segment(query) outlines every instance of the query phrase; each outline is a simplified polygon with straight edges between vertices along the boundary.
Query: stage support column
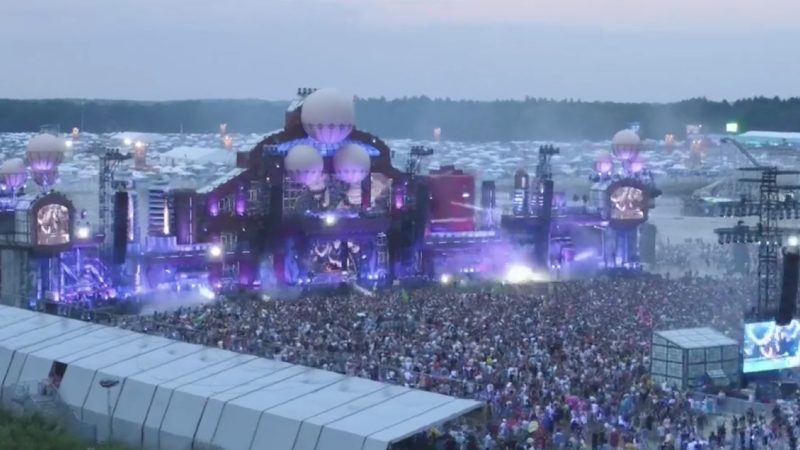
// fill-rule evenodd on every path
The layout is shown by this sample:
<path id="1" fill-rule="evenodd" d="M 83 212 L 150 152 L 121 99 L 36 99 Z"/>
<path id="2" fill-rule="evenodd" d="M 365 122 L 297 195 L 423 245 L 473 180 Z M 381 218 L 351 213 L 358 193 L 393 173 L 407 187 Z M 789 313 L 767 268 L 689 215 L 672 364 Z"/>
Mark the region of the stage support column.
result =
<path id="1" fill-rule="evenodd" d="M 366 210 L 370 207 L 371 203 L 371 175 L 368 175 L 362 180 L 361 185 L 361 207 Z"/>

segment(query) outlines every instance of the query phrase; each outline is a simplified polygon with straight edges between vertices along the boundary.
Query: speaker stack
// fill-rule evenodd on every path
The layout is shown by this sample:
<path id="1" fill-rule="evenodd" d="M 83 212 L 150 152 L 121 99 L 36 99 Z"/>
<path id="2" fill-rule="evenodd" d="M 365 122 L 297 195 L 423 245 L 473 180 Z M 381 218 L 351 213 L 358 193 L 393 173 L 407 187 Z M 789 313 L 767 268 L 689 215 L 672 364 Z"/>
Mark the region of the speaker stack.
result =
<path id="1" fill-rule="evenodd" d="M 121 265 L 125 263 L 127 250 L 128 234 L 129 197 L 127 192 L 121 191 L 115 193 L 114 200 L 113 244 L 112 255 L 112 260 L 113 264 Z"/>
<path id="2" fill-rule="evenodd" d="M 800 275 L 800 249 L 795 246 L 785 248 L 783 262 L 782 287 L 780 301 L 777 313 L 775 319 L 777 325 L 782 326 L 788 325 L 793 319 L 796 313 L 797 305 L 798 278 Z"/>

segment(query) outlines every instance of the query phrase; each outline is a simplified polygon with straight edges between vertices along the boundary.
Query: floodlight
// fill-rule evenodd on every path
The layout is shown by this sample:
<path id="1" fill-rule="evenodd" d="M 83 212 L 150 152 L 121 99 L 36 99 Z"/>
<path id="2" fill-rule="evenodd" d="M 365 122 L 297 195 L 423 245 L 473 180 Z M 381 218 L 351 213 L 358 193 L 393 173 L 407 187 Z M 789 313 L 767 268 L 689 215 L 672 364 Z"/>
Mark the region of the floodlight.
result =
<path id="1" fill-rule="evenodd" d="M 77 229 L 76 234 L 77 238 L 80 239 L 88 239 L 90 236 L 90 230 L 88 226 L 82 226 Z"/>

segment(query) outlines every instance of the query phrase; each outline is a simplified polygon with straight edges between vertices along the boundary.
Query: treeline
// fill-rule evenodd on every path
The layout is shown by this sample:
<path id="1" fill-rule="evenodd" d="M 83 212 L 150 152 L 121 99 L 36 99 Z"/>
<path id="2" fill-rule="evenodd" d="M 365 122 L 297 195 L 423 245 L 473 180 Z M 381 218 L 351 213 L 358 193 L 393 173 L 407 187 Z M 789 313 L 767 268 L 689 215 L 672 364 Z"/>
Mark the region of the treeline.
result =
<path id="1" fill-rule="evenodd" d="M 742 130 L 800 131 L 800 98 L 783 99 L 758 97 L 731 102 L 716 102 L 701 98 L 666 104 L 565 101 L 530 99 L 515 101 L 460 101 L 415 97 L 392 100 L 379 99 L 362 99 L 357 102 L 358 127 L 386 138 L 432 139 L 433 128 L 441 128 L 443 139 L 468 141 L 553 140 L 605 139 L 632 122 L 640 123 L 643 137 L 662 138 L 667 132 L 682 138 L 687 124 L 704 124 L 709 132 L 723 132 L 727 122 L 738 122 Z M 228 123 L 228 131 L 235 133 L 264 133 L 282 126 L 288 102 L 248 100 L 213 100 L 149 102 L 87 100 L 0 100 L 0 132 L 36 131 L 44 124 L 58 124 L 64 132 L 76 127 L 92 132 L 136 131 L 162 133 L 202 133 L 217 132 L 220 123 Z"/>

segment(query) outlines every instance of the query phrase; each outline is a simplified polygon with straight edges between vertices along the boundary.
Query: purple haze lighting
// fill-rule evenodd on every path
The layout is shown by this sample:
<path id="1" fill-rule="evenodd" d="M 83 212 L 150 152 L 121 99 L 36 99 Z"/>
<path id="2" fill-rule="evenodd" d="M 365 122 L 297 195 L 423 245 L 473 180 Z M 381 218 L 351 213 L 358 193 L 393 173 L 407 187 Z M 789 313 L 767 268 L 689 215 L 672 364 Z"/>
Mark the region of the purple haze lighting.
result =
<path id="1" fill-rule="evenodd" d="M 244 216 L 246 212 L 247 208 L 247 192 L 241 189 L 236 193 L 235 211 L 238 216 Z"/>
<path id="2" fill-rule="evenodd" d="M 215 196 L 210 196 L 208 199 L 208 212 L 210 216 L 215 217 L 219 215 L 219 203 Z"/>
<path id="3" fill-rule="evenodd" d="M 601 174 L 606 174 L 612 172 L 614 164 L 612 159 L 611 159 L 610 155 L 602 155 L 595 163 L 595 171 Z"/>
<path id="4" fill-rule="evenodd" d="M 307 134 L 317 141 L 324 144 L 336 144 L 347 138 L 352 131 L 353 127 L 351 124 L 304 124 L 303 127 Z"/>
<path id="5" fill-rule="evenodd" d="M 630 171 L 633 173 L 638 173 L 644 170 L 645 164 L 640 155 L 638 157 L 630 161 Z"/>

